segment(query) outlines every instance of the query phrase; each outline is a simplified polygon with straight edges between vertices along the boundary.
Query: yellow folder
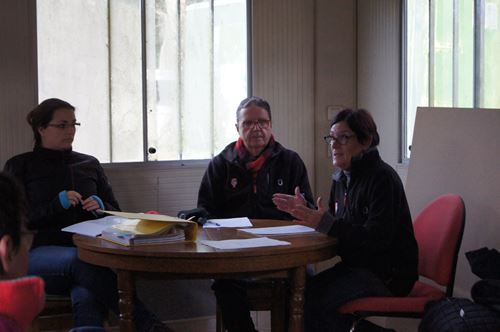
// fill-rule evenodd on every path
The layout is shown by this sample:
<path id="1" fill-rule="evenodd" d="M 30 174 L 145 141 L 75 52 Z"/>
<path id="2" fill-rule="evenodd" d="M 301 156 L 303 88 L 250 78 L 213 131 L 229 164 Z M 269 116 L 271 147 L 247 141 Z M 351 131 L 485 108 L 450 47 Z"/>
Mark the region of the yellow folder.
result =
<path id="1" fill-rule="evenodd" d="M 113 227 L 124 231 L 134 232 L 138 234 L 151 235 L 163 232 L 172 227 L 178 227 L 183 229 L 186 241 L 195 241 L 197 236 L 197 223 L 192 221 L 170 216 L 157 214 L 134 213 L 102 210 L 104 213 L 111 214 L 122 218 L 131 219 L 131 222 L 114 225 Z"/>

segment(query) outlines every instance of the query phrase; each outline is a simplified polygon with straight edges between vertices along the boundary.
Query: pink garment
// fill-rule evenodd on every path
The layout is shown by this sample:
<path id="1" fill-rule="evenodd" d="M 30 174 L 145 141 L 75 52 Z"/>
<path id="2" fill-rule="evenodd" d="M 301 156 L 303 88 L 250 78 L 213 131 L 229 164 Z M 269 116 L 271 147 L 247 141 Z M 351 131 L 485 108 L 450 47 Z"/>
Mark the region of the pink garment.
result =
<path id="1" fill-rule="evenodd" d="M 43 280 L 38 277 L 31 276 L 27 277 L 0 281 L 0 331 L 17 331 L 25 331 L 34 319 L 40 312 L 43 308 L 45 299 L 44 284 Z"/>

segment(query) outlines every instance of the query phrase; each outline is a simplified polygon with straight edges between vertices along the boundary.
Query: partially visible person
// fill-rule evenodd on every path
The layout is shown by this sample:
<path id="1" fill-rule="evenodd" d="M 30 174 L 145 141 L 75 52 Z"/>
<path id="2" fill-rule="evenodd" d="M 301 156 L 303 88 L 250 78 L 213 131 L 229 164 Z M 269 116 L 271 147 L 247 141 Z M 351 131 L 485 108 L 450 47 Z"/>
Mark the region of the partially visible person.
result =
<path id="1" fill-rule="evenodd" d="M 0 176 L 0 332 L 16 332 L 25 331 L 34 319 L 42 309 L 44 304 L 44 284 L 42 279 L 38 277 L 24 277 L 28 270 L 28 257 L 34 233 L 27 229 L 25 211 L 24 196 L 21 188 L 14 178 L 2 172 Z"/>
<path id="2" fill-rule="evenodd" d="M 238 107 L 236 113 L 236 126 L 239 136 L 238 140 L 230 144 L 219 154 L 212 159 L 203 177 L 198 196 L 198 207 L 207 211 L 209 218 L 222 218 L 243 217 L 265 219 L 274 219 L 289 220 L 293 217 L 286 212 L 279 211 L 273 203 L 272 198 L 274 193 L 293 194 L 296 187 L 301 187 L 300 195 L 307 201 L 312 202 L 312 195 L 305 166 L 298 154 L 285 148 L 273 138 L 270 103 L 259 97 L 250 97 L 243 100 Z M 226 280 L 216 280 L 213 285 L 217 301 L 221 309 L 224 324 L 229 332 L 256 331 L 250 315 L 246 295 L 246 281 Z"/>
<path id="3" fill-rule="evenodd" d="M 70 295 L 72 301 L 75 327 L 84 326 L 101 326 L 109 310 L 119 313 L 116 274 L 109 269 L 85 263 L 78 258 L 77 251 L 72 242 L 72 234 L 60 230 L 65 227 L 86 220 L 98 218 L 101 210 L 119 210 L 119 206 L 101 166 L 97 159 L 91 156 L 73 151 L 72 146 L 77 126 L 81 125 L 75 120 L 75 107 L 63 100 L 52 98 L 44 101 L 27 114 L 27 120 L 32 129 L 35 143 L 33 151 L 17 155 L 6 162 L 5 171 L 13 175 L 21 181 L 27 194 L 29 228 L 37 230 L 29 260 L 29 273 L 43 277 L 45 284 L 47 294 Z M 138 331 L 165 331 L 166 327 L 137 300 L 134 316 Z"/>
<path id="4" fill-rule="evenodd" d="M 333 165 L 338 169 L 333 177 L 328 210 L 324 210 L 321 198 L 317 200 L 318 209 L 311 209 L 302 202 L 300 196 L 276 194 L 273 199 L 279 210 L 292 214 L 299 222 L 338 239 L 338 254 L 343 260 L 331 268 L 313 277 L 306 283 L 305 316 L 306 331 L 349 331 L 354 321 L 354 316 L 337 313 L 337 309 L 345 303 L 358 298 L 370 296 L 407 296 L 417 279 L 418 250 L 413 231 L 412 221 L 403 186 L 397 173 L 381 159 L 376 146 L 380 143 L 376 125 L 371 115 L 365 110 L 344 109 L 334 118 L 329 134 L 324 140 L 331 146 Z M 385 330 L 366 321 L 360 321 L 355 331 L 378 331 Z"/>

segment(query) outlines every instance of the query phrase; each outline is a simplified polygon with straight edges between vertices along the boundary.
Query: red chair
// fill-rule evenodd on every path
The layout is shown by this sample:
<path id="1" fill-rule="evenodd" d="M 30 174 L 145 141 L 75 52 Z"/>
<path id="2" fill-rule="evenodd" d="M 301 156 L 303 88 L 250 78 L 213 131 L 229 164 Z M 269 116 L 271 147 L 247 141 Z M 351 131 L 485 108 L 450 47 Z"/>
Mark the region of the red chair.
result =
<path id="1" fill-rule="evenodd" d="M 421 318 L 424 312 L 425 305 L 430 301 L 452 296 L 453 292 L 456 267 L 459 250 L 465 226 L 465 205 L 460 195 L 446 194 L 439 197 L 427 205 L 414 220 L 413 226 L 419 250 L 419 275 L 431 281 L 418 280 L 407 297 L 369 297 L 357 299 L 347 303 L 338 309 L 340 313 L 353 314 L 361 319 L 372 316 Z M 355 330 L 355 323 L 351 331 Z"/>

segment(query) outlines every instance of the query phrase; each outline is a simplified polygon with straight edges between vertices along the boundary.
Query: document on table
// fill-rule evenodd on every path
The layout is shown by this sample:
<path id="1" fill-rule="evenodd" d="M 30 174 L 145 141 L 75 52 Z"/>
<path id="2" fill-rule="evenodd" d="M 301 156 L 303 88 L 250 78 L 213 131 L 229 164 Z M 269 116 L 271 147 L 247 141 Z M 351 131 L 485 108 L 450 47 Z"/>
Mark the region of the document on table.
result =
<path id="1" fill-rule="evenodd" d="M 242 217 L 240 218 L 236 218 L 216 219 L 208 219 L 203 226 L 205 228 L 210 228 L 229 227 L 233 228 L 246 227 L 251 227 L 252 225 L 248 217 Z"/>
<path id="2" fill-rule="evenodd" d="M 247 232 L 252 234 L 263 235 L 287 235 L 294 234 L 311 233 L 316 231 L 313 228 L 302 225 L 287 225 L 289 226 L 269 227 L 259 228 L 237 229 L 240 231 Z"/>
<path id="3" fill-rule="evenodd" d="M 85 221 L 63 228 L 62 231 L 70 232 L 90 236 L 95 237 L 101 234 L 103 230 L 113 225 L 122 223 L 125 219 L 120 217 L 114 216 L 108 216 L 98 219 Z"/>
<path id="4" fill-rule="evenodd" d="M 239 249 L 261 247 L 275 246 L 286 245 L 290 245 L 289 242 L 277 240 L 265 237 L 258 237 L 260 238 L 240 239 L 235 239 L 216 241 L 205 240 L 201 241 L 202 244 L 218 249 Z"/>

